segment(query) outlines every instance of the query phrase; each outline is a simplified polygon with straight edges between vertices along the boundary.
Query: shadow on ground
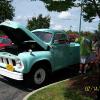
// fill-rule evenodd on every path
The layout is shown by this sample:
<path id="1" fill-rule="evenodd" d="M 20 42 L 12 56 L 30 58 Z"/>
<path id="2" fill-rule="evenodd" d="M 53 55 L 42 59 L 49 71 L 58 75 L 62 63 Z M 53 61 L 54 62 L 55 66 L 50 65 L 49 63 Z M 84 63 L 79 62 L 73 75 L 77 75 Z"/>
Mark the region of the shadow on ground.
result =
<path id="1" fill-rule="evenodd" d="M 74 66 L 77 68 L 73 68 L 75 67 L 73 66 L 70 67 L 56 72 L 52 75 L 51 76 L 49 80 L 45 85 L 46 85 L 60 81 L 66 79 L 73 77 L 78 75 L 77 71 L 78 73 L 78 66 Z M 4 77 L 2 78 L 0 78 L 0 82 L 1 81 L 11 86 L 19 89 L 27 92 L 30 92 L 36 89 L 37 89 L 37 88 L 29 84 L 28 85 L 26 81 L 26 83 L 22 81 L 18 81 L 14 80 Z"/>

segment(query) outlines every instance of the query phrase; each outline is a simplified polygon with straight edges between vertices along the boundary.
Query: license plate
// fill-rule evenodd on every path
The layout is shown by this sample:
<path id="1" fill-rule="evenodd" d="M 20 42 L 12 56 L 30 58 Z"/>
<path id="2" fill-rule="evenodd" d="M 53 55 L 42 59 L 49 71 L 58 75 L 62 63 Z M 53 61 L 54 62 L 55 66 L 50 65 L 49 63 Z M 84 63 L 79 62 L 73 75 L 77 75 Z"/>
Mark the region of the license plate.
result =
<path id="1" fill-rule="evenodd" d="M 13 65 L 9 64 L 7 64 L 6 67 L 7 70 L 11 71 L 15 70 L 14 69 Z"/>

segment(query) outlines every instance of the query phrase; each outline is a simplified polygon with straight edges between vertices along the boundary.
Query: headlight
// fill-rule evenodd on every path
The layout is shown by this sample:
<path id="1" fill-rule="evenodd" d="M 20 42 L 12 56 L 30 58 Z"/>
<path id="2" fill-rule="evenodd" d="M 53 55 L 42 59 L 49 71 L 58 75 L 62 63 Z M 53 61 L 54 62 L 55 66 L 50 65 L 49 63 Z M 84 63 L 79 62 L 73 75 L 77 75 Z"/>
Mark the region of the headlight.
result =
<path id="1" fill-rule="evenodd" d="M 17 70 L 21 70 L 20 69 L 22 70 L 24 67 L 23 63 L 19 58 L 17 61 L 16 59 L 16 64 Z"/>

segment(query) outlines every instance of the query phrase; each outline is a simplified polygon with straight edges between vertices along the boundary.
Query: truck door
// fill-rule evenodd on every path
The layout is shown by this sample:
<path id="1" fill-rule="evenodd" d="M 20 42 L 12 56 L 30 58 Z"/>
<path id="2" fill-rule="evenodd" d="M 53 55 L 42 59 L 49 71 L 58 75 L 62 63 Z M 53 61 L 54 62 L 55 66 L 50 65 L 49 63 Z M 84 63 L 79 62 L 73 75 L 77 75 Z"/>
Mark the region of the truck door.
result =
<path id="1" fill-rule="evenodd" d="M 56 69 L 60 69 L 68 66 L 68 64 L 69 66 L 71 61 L 70 57 L 71 59 L 70 52 L 71 54 L 70 49 L 70 45 L 67 41 L 67 38 L 65 34 L 62 34 L 58 33 L 60 34 L 55 34 L 54 38 L 54 42 L 52 46 L 52 50 L 50 51 L 52 51 L 52 55 L 54 59 L 55 70 Z"/>

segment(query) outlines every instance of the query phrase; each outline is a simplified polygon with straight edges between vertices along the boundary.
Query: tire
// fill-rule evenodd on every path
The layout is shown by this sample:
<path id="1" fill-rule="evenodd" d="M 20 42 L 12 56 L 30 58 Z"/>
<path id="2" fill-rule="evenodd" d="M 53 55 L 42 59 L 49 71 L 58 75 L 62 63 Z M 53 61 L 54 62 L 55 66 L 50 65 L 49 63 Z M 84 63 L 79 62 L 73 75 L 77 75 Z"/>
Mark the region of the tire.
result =
<path id="1" fill-rule="evenodd" d="M 46 77 L 47 73 L 46 70 L 44 68 L 40 67 L 41 68 L 37 68 L 34 72 L 33 76 L 33 80 L 36 85 L 40 85 L 44 83 L 46 79 L 47 75 Z"/>
<path id="2" fill-rule="evenodd" d="M 38 64 L 32 67 L 35 69 L 32 69 L 27 78 L 27 79 L 29 83 L 29 84 L 33 86 L 33 84 L 36 88 L 39 87 L 40 87 L 47 83 L 48 78 L 49 74 L 49 72 L 45 66 L 46 65 L 40 64 Z"/>

